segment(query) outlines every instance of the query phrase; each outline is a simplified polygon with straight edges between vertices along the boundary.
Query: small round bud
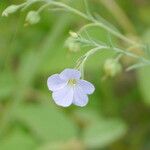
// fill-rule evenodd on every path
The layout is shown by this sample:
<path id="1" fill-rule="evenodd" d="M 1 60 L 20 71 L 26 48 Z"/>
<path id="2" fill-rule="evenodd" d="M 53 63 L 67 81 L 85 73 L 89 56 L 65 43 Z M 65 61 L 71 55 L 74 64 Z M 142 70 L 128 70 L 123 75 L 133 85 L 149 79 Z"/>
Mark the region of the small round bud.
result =
<path id="1" fill-rule="evenodd" d="M 65 45 L 69 50 L 69 51 L 76 52 L 80 50 L 80 44 L 72 37 L 70 37 L 66 40 Z"/>
<path id="2" fill-rule="evenodd" d="M 20 7 L 20 5 L 12 5 L 8 7 L 2 12 L 2 16 L 8 17 L 7 16 L 16 12 Z"/>
<path id="3" fill-rule="evenodd" d="M 35 24 L 39 22 L 40 21 L 40 17 L 38 13 L 39 12 L 34 11 L 30 11 L 27 15 L 26 20 L 26 22 L 32 25 L 33 24 Z"/>
<path id="4" fill-rule="evenodd" d="M 72 36 L 70 37 L 77 38 L 78 36 L 79 35 L 75 32 L 71 31 L 68 33 Z"/>
<path id="5" fill-rule="evenodd" d="M 104 71 L 106 75 L 106 76 L 113 77 L 121 72 L 122 68 L 121 64 L 117 61 L 114 59 L 107 59 L 104 65 Z"/>

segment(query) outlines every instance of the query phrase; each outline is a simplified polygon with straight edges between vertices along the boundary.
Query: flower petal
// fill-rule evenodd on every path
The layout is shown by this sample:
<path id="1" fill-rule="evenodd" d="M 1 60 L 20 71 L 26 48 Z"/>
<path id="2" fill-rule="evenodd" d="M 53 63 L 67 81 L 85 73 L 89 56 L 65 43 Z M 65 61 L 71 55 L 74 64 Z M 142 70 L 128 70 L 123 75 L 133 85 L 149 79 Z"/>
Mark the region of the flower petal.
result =
<path id="1" fill-rule="evenodd" d="M 92 86 L 94 85 L 89 82 L 84 80 L 80 80 L 79 79 L 78 84 L 83 90 L 85 94 L 92 94 L 94 92 L 95 88 L 96 87 Z"/>
<path id="2" fill-rule="evenodd" d="M 60 106 L 67 107 L 71 105 L 73 100 L 73 88 L 67 85 L 68 86 L 66 86 L 63 88 L 57 91 L 53 92 L 52 96 L 56 104 Z"/>
<path id="3" fill-rule="evenodd" d="M 49 90 L 54 91 L 58 90 L 64 87 L 67 83 L 66 81 L 60 78 L 58 74 L 53 74 L 55 75 L 50 76 L 47 81 L 47 83 Z"/>
<path id="4" fill-rule="evenodd" d="M 73 104 L 74 104 L 78 106 L 82 106 L 81 107 L 85 106 L 88 102 L 88 97 L 84 92 L 80 86 L 76 86 L 74 87 L 74 91 Z"/>
<path id="5" fill-rule="evenodd" d="M 66 69 L 60 73 L 60 77 L 65 80 L 74 79 L 79 79 L 81 77 L 81 73 L 77 70 L 73 69 Z"/>

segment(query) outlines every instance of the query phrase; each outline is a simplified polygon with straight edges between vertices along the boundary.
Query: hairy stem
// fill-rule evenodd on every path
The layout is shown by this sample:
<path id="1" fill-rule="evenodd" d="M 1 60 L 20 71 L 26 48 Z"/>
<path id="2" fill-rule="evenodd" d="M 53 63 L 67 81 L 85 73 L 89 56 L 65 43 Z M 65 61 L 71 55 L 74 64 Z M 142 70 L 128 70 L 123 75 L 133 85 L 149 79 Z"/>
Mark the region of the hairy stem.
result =
<path id="1" fill-rule="evenodd" d="M 54 1 L 50 2 L 51 4 L 56 6 L 65 8 L 69 11 L 78 15 L 89 21 L 94 23 L 98 26 L 99 26 L 104 29 L 108 31 L 117 37 L 128 43 L 132 45 L 137 45 L 141 46 L 141 45 L 130 39 L 129 39 L 123 35 L 121 33 L 117 32 L 104 24 L 101 22 L 100 22 L 92 17 L 87 15 L 80 11 L 76 9 L 72 8 L 72 7 L 60 2 L 52 2 Z"/>
<path id="2" fill-rule="evenodd" d="M 134 53 L 130 52 L 126 50 L 121 49 L 116 47 L 112 47 L 105 45 L 100 45 L 99 43 L 95 43 L 94 41 L 94 43 L 86 39 L 82 38 L 81 41 L 79 38 L 79 41 L 84 42 L 85 42 L 86 45 L 87 43 L 95 48 L 92 48 L 94 49 L 89 50 L 86 54 L 79 58 L 78 62 L 77 63 L 78 68 L 80 68 L 80 66 L 84 66 L 85 63 L 88 58 L 95 53 L 100 50 L 104 50 L 102 49 L 108 50 L 112 50 L 116 52 L 116 53 L 120 53 L 121 56 L 124 55 L 134 58 L 138 60 L 143 64 L 138 66 L 141 67 L 139 66 L 143 66 L 150 65 L 150 60 L 147 59 L 141 56 L 137 55 Z"/>

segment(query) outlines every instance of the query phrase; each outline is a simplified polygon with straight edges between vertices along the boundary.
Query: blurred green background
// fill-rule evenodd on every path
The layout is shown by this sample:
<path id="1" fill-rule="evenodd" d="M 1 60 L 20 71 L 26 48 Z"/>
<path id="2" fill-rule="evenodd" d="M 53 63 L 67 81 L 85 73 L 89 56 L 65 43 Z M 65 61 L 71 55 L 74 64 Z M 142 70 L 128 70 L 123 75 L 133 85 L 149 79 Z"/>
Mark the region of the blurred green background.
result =
<path id="1" fill-rule="evenodd" d="M 41 22 L 35 25 L 25 27 L 25 16 L 30 9 L 35 9 L 39 6 L 38 4 L 23 12 L 18 12 L 6 18 L 0 16 L 0 150 L 96 150 L 150 150 L 150 67 L 144 68 L 129 72 L 124 71 L 119 75 L 113 78 L 102 81 L 104 73 L 102 68 L 106 58 L 109 58 L 115 54 L 105 51 L 96 54 L 88 60 L 85 71 L 85 78 L 94 84 L 96 88 L 95 94 L 91 95 L 88 105 L 83 108 L 72 106 L 68 108 L 62 108 L 55 105 L 47 88 L 47 78 L 51 75 L 57 72 L 61 72 L 65 68 L 70 68 L 74 67 L 76 60 L 89 49 L 84 48 L 77 52 L 71 52 L 64 45 L 65 42 L 69 35 L 69 30 L 78 31 L 87 21 L 75 15 L 65 12 L 60 12 L 45 10 L 41 15 Z M 101 1 L 103 0 L 89 0 L 91 13 L 98 13 L 107 20 L 114 24 L 122 33 L 131 38 L 135 39 L 139 39 L 146 42 L 150 41 L 150 0 L 116 0 L 114 4 L 112 0 Z M 107 32 L 101 29 L 90 29 L 89 34 L 99 40 L 107 41 Z M 22 2 L 21 0 L 0 0 L 0 14 L 9 5 L 14 4 L 18 4 Z M 83 0 L 76 0 L 74 1 L 67 1 L 71 6 L 85 12 Z M 132 60 L 125 58 L 124 63 L 127 64 Z M 118 44 L 123 45 L 123 43 Z"/>

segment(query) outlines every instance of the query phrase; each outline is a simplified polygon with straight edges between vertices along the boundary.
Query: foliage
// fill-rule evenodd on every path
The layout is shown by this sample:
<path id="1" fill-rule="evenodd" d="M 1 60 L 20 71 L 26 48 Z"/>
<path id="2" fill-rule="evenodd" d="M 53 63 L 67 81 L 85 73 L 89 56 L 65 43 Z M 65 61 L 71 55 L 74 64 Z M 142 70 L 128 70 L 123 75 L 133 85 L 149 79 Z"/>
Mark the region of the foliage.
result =
<path id="1" fill-rule="evenodd" d="M 109 1 L 112 5 L 108 5 L 109 0 L 105 2 L 99 1 L 83 1 L 79 0 L 75 1 L 52 1 L 30 0 L 17 4 L 18 2 L 14 0 L 10 2 L 4 1 L 1 2 L 0 10 L 3 15 L 9 18 L 1 17 L 0 28 L 0 71 L 1 69 L 0 79 L 0 150 L 17 150 L 21 149 L 36 150 L 64 150 L 77 149 L 81 150 L 90 149 L 103 149 L 116 150 L 125 149 L 142 150 L 150 150 L 149 139 L 150 134 L 149 113 L 150 96 L 149 69 L 150 60 L 149 54 L 149 23 L 148 19 L 149 8 L 148 1 L 146 0 L 140 2 L 135 0 L 127 1 Z M 67 67 L 76 67 L 82 71 L 82 76 L 95 84 L 96 92 L 90 98 L 89 104 L 84 108 L 80 108 L 73 106 L 64 109 L 56 106 L 50 96 L 46 83 L 48 76 Z M 118 72 L 111 78 L 105 74 L 104 65 L 110 58 L 121 64 L 124 71 Z M 13 5 L 13 7 L 5 9 L 8 5 Z M 122 21 L 126 20 L 126 24 L 122 26 Z M 126 73 L 126 69 L 131 70 Z M 137 68 L 137 72 L 133 69 Z"/>

